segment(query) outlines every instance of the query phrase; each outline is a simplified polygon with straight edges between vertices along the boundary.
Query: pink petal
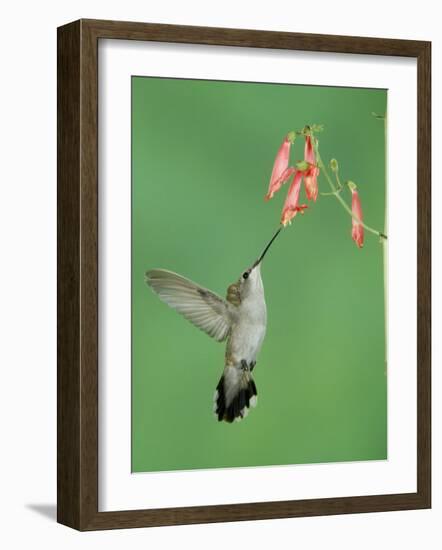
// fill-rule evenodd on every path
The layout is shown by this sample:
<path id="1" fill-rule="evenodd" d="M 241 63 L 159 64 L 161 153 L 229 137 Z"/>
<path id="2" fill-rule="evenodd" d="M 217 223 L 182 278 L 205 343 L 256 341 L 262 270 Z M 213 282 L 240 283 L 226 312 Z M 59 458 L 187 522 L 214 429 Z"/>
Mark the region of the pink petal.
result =
<path id="1" fill-rule="evenodd" d="M 318 194 L 318 187 L 317 178 L 319 174 L 319 170 L 316 166 L 311 166 L 306 172 L 304 178 L 304 182 L 306 193 L 308 200 L 316 201 Z"/>
<path id="2" fill-rule="evenodd" d="M 308 206 L 304 205 L 298 205 L 300 191 L 302 178 L 302 172 L 296 171 L 292 182 L 287 195 L 282 212 L 281 223 L 285 226 L 295 217 L 298 211 L 302 212 Z"/>
<path id="3" fill-rule="evenodd" d="M 286 137 L 280 147 L 275 158 L 269 185 L 268 192 L 266 197 L 271 198 L 276 191 L 280 188 L 282 184 L 281 177 L 284 173 L 288 167 L 290 152 L 291 142 Z"/>
<path id="4" fill-rule="evenodd" d="M 359 248 L 362 248 L 364 241 L 364 229 L 360 222 L 354 218 L 352 218 L 352 238 L 355 242 Z M 352 214 L 356 216 L 362 223 L 363 219 L 361 204 L 357 190 L 352 189 Z"/>
<path id="5" fill-rule="evenodd" d="M 311 139 L 311 136 L 307 135 L 305 141 L 305 142 L 304 160 L 311 164 L 316 164 L 316 161 L 313 147 Z"/>
<path id="6" fill-rule="evenodd" d="M 265 198 L 266 201 L 270 200 L 273 196 L 275 192 L 277 192 L 280 188 L 291 176 L 295 172 L 295 168 L 291 167 L 288 167 L 277 180 L 276 180 L 271 188 L 268 192 Z"/>
<path id="7" fill-rule="evenodd" d="M 363 226 L 359 225 L 361 224 L 357 224 L 352 226 L 352 238 L 360 249 L 363 247 L 364 239 L 364 231 Z"/>

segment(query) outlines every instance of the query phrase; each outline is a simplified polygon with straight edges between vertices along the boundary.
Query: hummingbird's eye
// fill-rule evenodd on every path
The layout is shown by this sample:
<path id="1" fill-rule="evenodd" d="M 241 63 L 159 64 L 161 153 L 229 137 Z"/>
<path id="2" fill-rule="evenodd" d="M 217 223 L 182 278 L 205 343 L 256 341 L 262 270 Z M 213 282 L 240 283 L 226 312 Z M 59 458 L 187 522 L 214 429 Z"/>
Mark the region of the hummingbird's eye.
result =
<path id="1" fill-rule="evenodd" d="M 245 271 L 247 272 L 244 272 L 243 277 L 245 279 L 247 279 L 249 276 L 249 272 Z"/>

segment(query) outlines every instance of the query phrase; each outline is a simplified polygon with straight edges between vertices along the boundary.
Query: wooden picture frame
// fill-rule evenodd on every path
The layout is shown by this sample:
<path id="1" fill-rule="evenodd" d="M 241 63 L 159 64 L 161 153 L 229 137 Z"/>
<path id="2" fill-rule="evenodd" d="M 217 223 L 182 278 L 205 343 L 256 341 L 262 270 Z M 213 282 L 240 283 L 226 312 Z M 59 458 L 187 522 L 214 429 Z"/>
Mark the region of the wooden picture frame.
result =
<path id="1" fill-rule="evenodd" d="M 430 341 L 431 303 L 430 257 L 431 83 L 431 46 L 430 42 L 371 38 L 168 25 L 94 20 L 80 20 L 58 28 L 58 433 L 58 522 L 80 530 L 90 530 L 262 519 L 429 508 L 431 504 L 430 394 Z M 417 59 L 418 75 L 418 165 L 416 198 L 418 215 L 417 263 L 418 267 L 417 372 L 417 493 L 411 493 L 222 505 L 106 512 L 98 512 L 98 160 L 98 43 L 99 39 L 116 39 L 322 52 L 412 57 Z"/>

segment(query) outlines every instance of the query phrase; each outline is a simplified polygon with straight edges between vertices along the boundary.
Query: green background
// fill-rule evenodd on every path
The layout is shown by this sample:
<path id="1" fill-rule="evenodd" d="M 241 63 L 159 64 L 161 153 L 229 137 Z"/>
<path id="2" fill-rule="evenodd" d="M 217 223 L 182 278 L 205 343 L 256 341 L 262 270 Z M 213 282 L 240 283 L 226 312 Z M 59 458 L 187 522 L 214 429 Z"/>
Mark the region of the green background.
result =
<path id="1" fill-rule="evenodd" d="M 259 395 L 258 405 L 244 421 L 230 425 L 217 422 L 212 413 L 212 398 L 223 369 L 224 345 L 215 342 L 161 302 L 144 283 L 144 271 L 157 266 L 175 271 L 224 296 L 227 287 L 254 261 L 278 225 L 287 186 L 268 203 L 263 202 L 275 155 L 286 132 L 314 123 L 326 125 L 323 133 L 318 135 L 323 161 L 338 158 L 342 180 L 351 179 L 358 184 L 366 223 L 378 229 L 384 228 L 384 135 L 383 122 L 372 117 L 372 112 L 385 113 L 388 92 L 380 90 L 132 77 L 132 468 L 133 472 L 382 459 L 387 457 L 387 385 L 385 359 L 383 250 L 376 236 L 366 233 L 365 247 L 360 251 L 351 239 L 351 219 L 334 197 L 322 197 L 280 235 L 264 261 L 262 271 L 268 311 L 267 334 L 254 373 Z M 303 158 L 303 139 L 297 138 L 292 161 Z M 322 174 L 319 179 L 320 191 L 330 190 Z"/>

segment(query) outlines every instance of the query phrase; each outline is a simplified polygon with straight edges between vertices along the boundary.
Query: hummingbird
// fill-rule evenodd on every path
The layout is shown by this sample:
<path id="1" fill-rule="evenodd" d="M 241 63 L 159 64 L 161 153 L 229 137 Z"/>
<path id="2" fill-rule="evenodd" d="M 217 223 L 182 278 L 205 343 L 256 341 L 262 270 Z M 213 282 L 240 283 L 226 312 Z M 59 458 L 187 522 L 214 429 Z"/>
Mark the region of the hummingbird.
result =
<path id="1" fill-rule="evenodd" d="M 226 342 L 224 370 L 214 393 L 213 411 L 218 421 L 225 421 L 231 423 L 235 420 L 239 421 L 246 417 L 251 407 L 255 407 L 257 403 L 257 389 L 252 374 L 266 333 L 267 315 L 263 283 L 261 275 L 261 264 L 268 250 L 282 229 L 280 226 L 256 261 L 241 273 L 239 279 L 228 287 L 226 299 L 186 278 L 171 271 L 160 269 L 148 270 L 145 274 L 145 281 L 162 301 L 182 315 L 194 325 L 219 342 Z"/>

